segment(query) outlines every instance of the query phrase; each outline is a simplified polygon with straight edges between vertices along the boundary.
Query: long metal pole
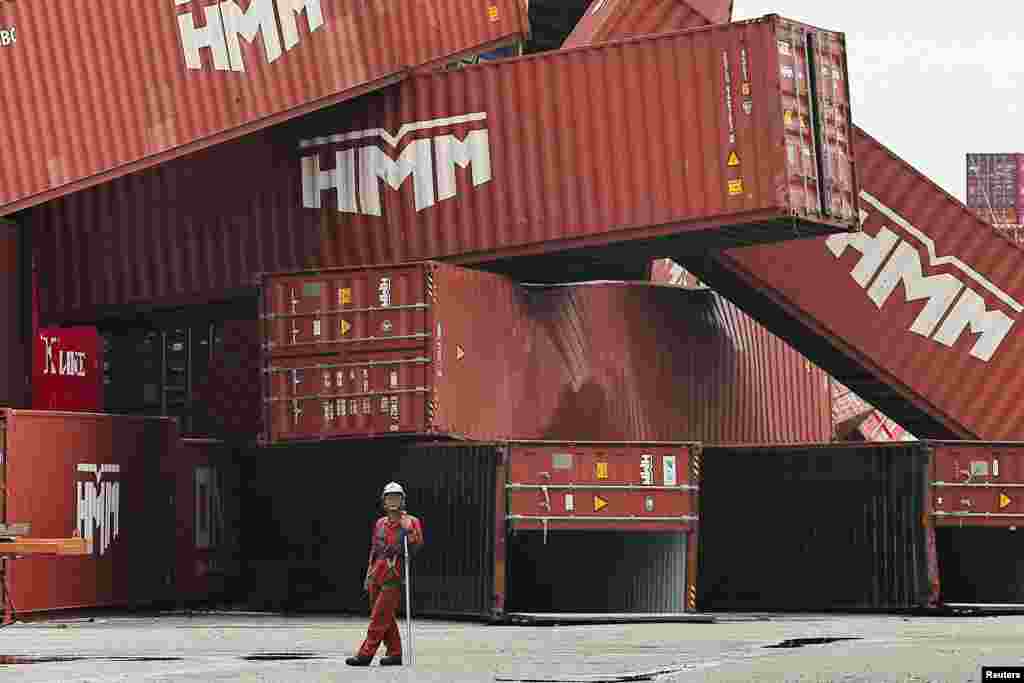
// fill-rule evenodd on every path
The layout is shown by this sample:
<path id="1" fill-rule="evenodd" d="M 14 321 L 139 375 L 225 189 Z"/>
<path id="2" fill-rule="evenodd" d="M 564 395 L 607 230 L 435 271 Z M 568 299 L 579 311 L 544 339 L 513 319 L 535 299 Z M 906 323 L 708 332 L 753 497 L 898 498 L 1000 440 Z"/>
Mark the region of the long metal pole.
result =
<path id="1" fill-rule="evenodd" d="M 403 534 L 405 561 L 406 597 L 407 625 L 407 631 L 408 653 L 407 665 L 412 667 L 414 660 L 413 626 L 412 621 L 411 588 L 411 566 L 408 545 L 408 538 L 407 534 Z"/>

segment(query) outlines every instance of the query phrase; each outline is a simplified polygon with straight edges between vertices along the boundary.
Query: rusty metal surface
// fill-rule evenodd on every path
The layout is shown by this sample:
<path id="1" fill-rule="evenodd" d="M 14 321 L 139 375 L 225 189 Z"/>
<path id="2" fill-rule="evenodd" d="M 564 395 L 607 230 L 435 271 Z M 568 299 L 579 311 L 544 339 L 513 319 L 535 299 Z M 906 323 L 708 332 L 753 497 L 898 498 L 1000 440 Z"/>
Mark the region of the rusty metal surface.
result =
<path id="1" fill-rule="evenodd" d="M 562 45 L 566 49 L 618 39 L 667 31 L 694 28 L 731 21 L 733 0 L 594 0 L 589 6 L 581 19 Z"/>
<path id="2" fill-rule="evenodd" d="M 805 184 L 798 115 L 785 133 L 785 109 L 796 109 L 792 81 L 780 76 L 780 60 L 792 67 L 791 58 L 778 52 L 776 35 L 783 23 L 765 20 L 485 64 L 450 73 L 415 77 L 397 87 L 281 125 L 45 205 L 27 213 L 40 270 L 42 316 L 48 320 L 95 320 L 106 305 L 176 305 L 211 301 L 251 287 L 257 273 L 317 267 L 393 263 L 430 258 L 469 264 L 501 262 L 531 278 L 560 278 L 584 248 L 596 249 L 609 263 L 643 262 L 672 249 L 657 236 L 675 235 L 695 247 L 745 244 L 847 229 L 854 221 L 799 215 Z M 599 87 L 641 69 L 646 95 Z M 523 255 L 550 253 L 557 261 L 545 275 L 529 265 Z M 742 40 L 746 40 L 751 115 L 744 112 Z M 733 97 L 725 98 L 723 50 L 727 53 Z M 847 80 L 825 81 L 838 89 L 842 120 Z M 743 193 L 730 195 L 730 182 L 743 180 Z M 730 104 L 737 144 L 729 143 Z M 734 148 L 740 165 L 727 165 Z M 680 128 L 682 117 L 700 124 Z"/>
<path id="3" fill-rule="evenodd" d="M 832 433 L 827 376 L 718 295 L 640 283 L 595 283 L 564 286 L 518 287 L 500 276 L 434 263 L 429 296 L 422 265 L 393 266 L 367 270 L 333 270 L 272 278 L 265 310 L 283 312 L 287 317 L 269 320 L 270 340 L 291 341 L 291 320 L 312 340 L 313 322 L 319 318 L 325 342 L 317 352 L 287 354 L 289 345 L 273 346 L 264 390 L 270 441 L 382 435 L 446 435 L 485 440 L 500 438 L 573 438 L 581 435 L 600 440 L 695 440 L 741 442 L 828 440 Z M 291 317 L 291 291 L 316 281 L 324 284 L 304 302 L 297 296 L 297 317 Z M 379 306 L 380 278 L 390 278 L 392 310 Z M 342 295 L 350 288 L 349 314 L 328 314 Z M 352 326 L 341 336 L 342 319 Z M 391 333 L 381 333 L 385 322 L 391 322 Z M 402 307 L 428 304 L 424 309 Z"/>
<path id="4" fill-rule="evenodd" d="M 7 94 L 0 103 L 0 117 L 11 134 L 0 163 L 0 216 L 210 146 L 401 80 L 411 68 L 435 65 L 523 39 L 529 32 L 525 4 L 519 0 L 445 0 L 363 3 L 350 0 L 256 0 L 213 3 L 202 0 L 163 0 L 143 3 L 115 0 L 98 7 L 42 2 L 7 2 L 0 4 L 0 26 L 15 32 L 12 41 L 4 41 L 0 75 Z"/>
<path id="5" fill-rule="evenodd" d="M 25 332 L 22 318 L 24 302 L 23 284 L 25 280 L 20 231 L 17 225 L 0 219 L 0 313 L 4 322 L 0 327 L 0 407 L 24 407 L 29 371 L 27 360 Z"/>
<path id="6" fill-rule="evenodd" d="M 765 325 L 918 438 L 960 438 L 990 440 L 1024 439 L 1024 411 L 1020 410 L 1021 378 L 1017 360 L 1024 351 L 1024 337 L 1018 320 L 1024 308 L 1024 251 L 976 218 L 965 207 L 863 131 L 858 131 L 856 144 L 863 190 L 864 230 L 861 236 L 806 240 L 783 248 L 759 247 L 727 251 L 705 262 L 680 260 Z"/>
<path id="7" fill-rule="evenodd" d="M 699 489 L 699 471 L 691 462 L 691 453 L 700 449 L 689 444 L 609 444 L 565 443 L 559 444 L 513 444 L 509 450 L 507 491 L 510 528 L 520 530 L 571 531 L 589 530 L 652 531 L 686 532 L 698 526 L 697 496 Z"/>
<path id="8" fill-rule="evenodd" d="M 160 517 L 161 501 L 152 495 L 160 460 L 174 450 L 177 433 L 172 421 L 161 418 L 141 418 L 81 413 L 66 413 L 6 410 L 7 446 L 5 455 L 7 520 L 31 523 L 33 536 L 48 538 L 69 537 L 76 531 L 93 542 L 93 557 L 27 558 L 8 563 L 13 601 L 18 612 L 130 604 L 155 600 L 159 587 L 156 552 L 162 540 L 154 532 L 154 520 Z"/>

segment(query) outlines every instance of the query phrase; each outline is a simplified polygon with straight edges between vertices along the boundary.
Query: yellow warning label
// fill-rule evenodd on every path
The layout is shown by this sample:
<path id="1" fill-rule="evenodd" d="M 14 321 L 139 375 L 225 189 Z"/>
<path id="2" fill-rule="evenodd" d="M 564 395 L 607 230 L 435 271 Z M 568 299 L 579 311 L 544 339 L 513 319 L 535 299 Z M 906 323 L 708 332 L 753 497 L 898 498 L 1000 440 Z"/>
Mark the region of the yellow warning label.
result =
<path id="1" fill-rule="evenodd" d="M 728 180 L 728 192 L 730 196 L 733 196 L 742 194 L 744 190 L 743 187 L 743 179 L 736 179 L 734 180 Z"/>
<path id="2" fill-rule="evenodd" d="M 784 110 L 784 124 L 788 126 L 792 123 L 793 117 L 793 112 L 790 110 Z"/>
<path id="3" fill-rule="evenodd" d="M 599 496 L 595 494 L 594 499 L 594 511 L 596 512 L 601 510 L 608 505 L 608 502 Z"/>
<path id="4" fill-rule="evenodd" d="M 497 6 L 488 6 L 488 16 L 491 22 L 495 22 L 499 20 L 499 10 Z"/>
<path id="5" fill-rule="evenodd" d="M 595 465 L 595 474 L 597 479 L 608 479 L 608 462 L 596 462 Z"/>
<path id="6" fill-rule="evenodd" d="M 465 351 L 464 350 L 460 345 L 456 345 L 456 354 L 457 360 L 461 360 L 463 359 L 465 355 Z"/>
<path id="7" fill-rule="evenodd" d="M 1011 503 L 1011 499 L 1006 495 L 1001 493 L 999 497 L 999 509 L 1003 509 L 1007 507 Z"/>
<path id="8" fill-rule="evenodd" d="M 732 151 L 728 158 L 727 165 L 731 167 L 740 165 L 740 161 L 738 156 L 736 152 Z"/>
<path id="9" fill-rule="evenodd" d="M 351 288 L 340 288 L 338 292 L 339 305 L 346 305 L 351 303 Z"/>
<path id="10" fill-rule="evenodd" d="M 340 334 L 343 336 L 347 334 L 351 329 L 351 324 L 345 320 L 341 320 L 340 325 Z"/>

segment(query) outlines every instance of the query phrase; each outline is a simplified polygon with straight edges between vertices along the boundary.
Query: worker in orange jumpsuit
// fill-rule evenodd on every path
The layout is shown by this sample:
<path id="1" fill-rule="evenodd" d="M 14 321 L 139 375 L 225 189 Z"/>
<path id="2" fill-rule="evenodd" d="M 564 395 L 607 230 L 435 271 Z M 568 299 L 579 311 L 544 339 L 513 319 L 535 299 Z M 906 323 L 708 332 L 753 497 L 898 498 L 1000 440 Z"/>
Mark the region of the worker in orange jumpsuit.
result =
<path id="1" fill-rule="evenodd" d="M 402 664 L 402 646 L 396 613 L 401 600 L 403 583 L 405 579 L 403 535 L 407 537 L 410 556 L 415 555 L 423 545 L 423 532 L 420 520 L 404 511 L 405 503 L 404 489 L 398 483 L 392 482 L 385 486 L 382 496 L 383 504 L 386 515 L 376 521 L 373 531 L 367 571 L 363 588 L 370 593 L 371 617 L 367 637 L 356 656 L 347 659 L 346 664 L 354 666 L 366 666 L 370 664 L 382 641 L 386 646 L 386 656 L 379 661 L 382 666 Z"/>

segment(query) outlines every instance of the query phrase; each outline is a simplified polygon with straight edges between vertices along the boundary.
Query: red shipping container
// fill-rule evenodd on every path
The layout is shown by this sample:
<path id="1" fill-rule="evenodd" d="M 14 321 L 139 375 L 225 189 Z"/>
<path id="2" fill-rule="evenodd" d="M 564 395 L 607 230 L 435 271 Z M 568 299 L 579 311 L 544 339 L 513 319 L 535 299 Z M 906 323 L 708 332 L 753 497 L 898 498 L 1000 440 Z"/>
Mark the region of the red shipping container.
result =
<path id="1" fill-rule="evenodd" d="M 856 145 L 862 176 L 865 221 L 861 235 L 802 241 L 782 248 L 762 247 L 734 250 L 712 256 L 709 261 L 682 260 L 704 279 L 914 435 L 921 438 L 947 437 L 979 440 L 1024 439 L 1024 415 L 1019 408 L 1022 378 L 1017 361 L 1024 352 L 1024 339 L 1017 320 L 1024 309 L 1024 251 L 981 222 L 964 207 L 863 131 L 857 130 Z"/>
<path id="2" fill-rule="evenodd" d="M 477 439 L 510 438 L 564 439 L 582 433 L 600 440 L 693 440 L 789 442 L 831 438 L 828 379 L 822 372 L 716 294 L 643 284 L 599 283 L 564 286 L 521 287 L 501 276 L 433 262 L 366 269 L 344 269 L 267 276 L 262 307 L 268 352 L 264 391 L 270 442 L 390 434 L 453 436 Z"/>
<path id="3" fill-rule="evenodd" d="M 38 331 L 33 346 L 32 407 L 37 410 L 82 411 L 102 412 L 104 407 L 104 378 L 103 344 L 96 327 L 70 327 L 66 328 L 43 328 Z"/>
<path id="4" fill-rule="evenodd" d="M 171 511 L 154 494 L 159 463 L 177 448 L 177 431 L 173 420 L 92 414 L 7 410 L 0 414 L 0 466 L 4 471 L 2 488 L 4 523 L 29 523 L 31 536 L 39 538 L 65 538 L 76 534 L 93 540 L 93 557 L 39 557 L 7 561 L 10 597 L 18 613 L 148 603 L 160 596 L 161 550 L 167 539 L 157 531 Z"/>
<path id="5" fill-rule="evenodd" d="M 520 0 L 435 0 L 411 3 L 368 3 L 345 0 L 165 0 L 140 3 L 129 0 L 108 0 L 99 7 L 82 7 L 66 2 L 0 2 L 0 80 L 6 87 L 0 110 L 8 136 L 4 155 L 0 159 L 0 216 L 178 157 L 394 83 L 416 67 L 437 66 L 523 39 L 529 32 L 525 3 Z"/>
<path id="6" fill-rule="evenodd" d="M 674 242 L 655 238 L 673 235 L 693 248 L 787 239 L 856 227 L 842 37 L 771 19 L 480 65 L 456 72 L 414 78 L 398 86 L 189 158 L 39 207 L 28 214 L 42 277 L 41 303 L 44 321 L 91 321 L 109 305 L 185 305 L 222 299 L 226 292 L 250 289 L 257 274 L 315 267 L 383 264 L 428 259 L 477 264 L 512 259 L 502 265 L 535 280 L 565 281 L 568 268 L 601 258 L 617 279 L 632 279 L 623 267 L 671 251 Z M 804 58 L 779 52 L 778 32 L 791 25 L 797 40 L 805 33 L 822 38 L 812 44 L 831 59 L 828 77 L 816 83 L 834 97 L 835 109 L 824 110 L 822 148 L 807 110 L 826 98 L 799 96 Z M 641 83 L 647 96 L 601 86 L 647 64 L 658 64 Z M 821 207 L 847 218 L 817 216 L 814 186 L 819 156 L 833 196 Z M 543 270 L 523 255 L 555 253 Z M 642 121 L 635 129 L 621 129 L 621 121 Z M 141 215 L 151 230 L 137 231 Z M 702 124 L 679 127 L 682 118 Z M 574 95 L 555 98 L 558 88 Z"/>
<path id="7" fill-rule="evenodd" d="M 221 441 L 209 439 L 182 439 L 160 464 L 164 490 L 173 497 L 175 513 L 170 526 L 164 526 L 161 547 L 166 559 L 162 564 L 164 585 L 172 587 L 162 595 L 184 603 L 214 599 L 225 594 L 231 579 L 239 575 L 238 537 L 234 533 L 239 518 L 233 489 L 238 486 L 237 473 L 232 461 L 232 450 Z"/>
<path id="8" fill-rule="evenodd" d="M 730 22 L 733 0 L 593 0 L 581 19 L 562 45 L 563 50 L 612 40 L 673 30 L 680 30 Z"/>
<path id="9" fill-rule="evenodd" d="M 0 219 L 0 312 L 5 322 L 0 328 L 0 407 L 24 407 L 28 377 L 27 358 L 22 308 L 24 304 L 23 285 L 25 279 L 19 226 Z"/>
<path id="10" fill-rule="evenodd" d="M 1024 516 L 1024 446 L 1013 443 L 945 443 L 931 444 L 935 449 L 931 461 L 931 484 L 932 512 L 936 526 L 967 527 L 1017 527 Z"/>

